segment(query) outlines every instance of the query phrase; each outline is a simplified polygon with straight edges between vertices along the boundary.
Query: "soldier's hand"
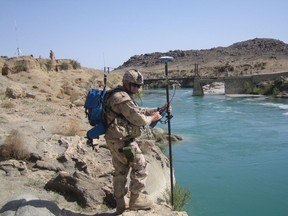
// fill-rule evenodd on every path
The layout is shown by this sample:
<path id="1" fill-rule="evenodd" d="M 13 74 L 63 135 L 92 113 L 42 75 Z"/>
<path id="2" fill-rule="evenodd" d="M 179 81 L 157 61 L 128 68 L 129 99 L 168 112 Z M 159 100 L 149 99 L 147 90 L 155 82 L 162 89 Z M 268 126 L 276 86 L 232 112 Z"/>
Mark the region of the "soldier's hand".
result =
<path id="1" fill-rule="evenodd" d="M 161 114 L 157 111 L 158 112 L 154 112 L 151 116 L 152 120 L 151 118 L 152 122 L 160 120 L 162 118 Z"/>
<path id="2" fill-rule="evenodd" d="M 159 108 L 158 109 L 158 110 L 160 113 L 167 109 L 167 102 L 165 105 Z M 170 106 L 169 105 L 168 112 L 172 112 L 172 107 Z"/>
<path id="3" fill-rule="evenodd" d="M 170 114 L 172 112 L 172 108 L 173 107 L 169 106 L 168 111 Z"/>

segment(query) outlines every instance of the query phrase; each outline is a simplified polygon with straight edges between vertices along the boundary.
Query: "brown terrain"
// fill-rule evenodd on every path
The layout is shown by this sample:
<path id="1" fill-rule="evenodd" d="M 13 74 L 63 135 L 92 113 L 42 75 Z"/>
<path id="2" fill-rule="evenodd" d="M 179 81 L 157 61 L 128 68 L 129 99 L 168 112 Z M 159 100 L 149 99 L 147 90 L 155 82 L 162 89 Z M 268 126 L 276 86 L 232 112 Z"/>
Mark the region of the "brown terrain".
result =
<path id="1" fill-rule="evenodd" d="M 113 169 L 110 154 L 103 137 L 98 140 L 94 140 L 95 150 L 86 145 L 85 132 L 91 128 L 85 115 L 83 106 L 88 89 L 92 87 L 103 88 L 103 71 L 82 68 L 72 60 L 62 60 L 38 59 L 28 56 L 17 57 L 0 59 L 2 72 L 0 79 L 1 110 L 0 115 L 0 177 L 1 181 L 0 188 L 0 215 L 32 215 L 31 212 L 42 210 L 34 215 L 63 215 L 113 215 L 115 204 L 112 194 L 112 177 Z M 164 196 L 166 189 L 169 185 L 169 161 L 157 145 L 164 145 L 167 135 L 163 130 L 157 129 L 142 138 L 142 150 L 145 154 L 151 170 L 147 190 L 151 198 L 158 202 L 153 210 L 149 211 L 149 215 L 185 215 L 185 213 L 173 212 L 165 202 Z M 107 87 L 113 87 L 121 82 L 121 77 L 117 74 L 109 74 Z M 134 215 L 135 212 L 126 211 L 123 215 Z M 141 212 L 137 215 L 148 215 L 145 211 Z M 181 138 L 174 136 L 175 142 Z"/>
<path id="2" fill-rule="evenodd" d="M 86 145 L 85 133 L 90 127 L 84 113 L 83 106 L 88 89 L 92 87 L 103 87 L 103 71 L 81 67 L 78 62 L 67 59 L 52 60 L 48 59 L 38 59 L 28 56 L 18 57 L 0 57 L 0 67 L 2 74 L 0 78 L 0 181 L 0 215 L 15 215 L 16 210 L 18 215 L 32 215 L 31 212 L 42 210 L 38 215 L 113 215 L 114 207 L 111 182 L 113 169 L 109 152 L 102 137 L 98 140 L 94 140 L 95 150 Z M 170 76 L 191 76 L 194 72 L 194 65 L 198 63 L 200 76 L 223 76 L 227 75 L 235 76 L 276 72 L 288 70 L 288 45 L 278 40 L 270 39 L 255 39 L 236 43 L 228 47 L 220 47 L 207 50 L 173 51 L 166 53 L 154 53 L 134 56 L 108 75 L 108 87 L 112 88 L 121 82 L 121 75 L 126 68 L 139 68 L 143 73 L 145 78 L 152 78 L 163 77 L 164 65 L 159 61 L 159 57 L 167 55 L 171 56 L 175 59 L 169 66 Z M 151 174 L 149 178 L 147 191 L 157 204 L 154 209 L 148 212 L 139 211 L 136 215 L 186 215 L 186 212 L 173 212 L 165 202 L 163 194 L 169 185 L 169 165 L 167 157 L 161 152 L 158 146 L 166 143 L 167 134 L 159 129 L 155 129 L 148 137 L 143 135 L 142 149 L 148 161 Z M 18 213 L 25 209 L 22 205 L 31 207 L 24 214 Z M 126 211 L 123 215 L 135 215 L 135 212 Z M 173 140 L 178 141 L 180 137 L 173 135 Z"/>
<path id="3" fill-rule="evenodd" d="M 164 76 L 164 67 L 159 58 L 162 56 L 170 56 L 174 58 L 173 62 L 169 63 L 169 77 L 188 76 L 194 75 L 195 64 L 198 64 L 200 76 L 226 76 L 227 74 L 230 76 L 238 76 L 255 74 L 270 73 L 288 70 L 288 45 L 281 41 L 273 39 L 266 39 L 256 38 L 251 40 L 235 43 L 227 47 L 219 47 L 202 50 L 189 50 L 185 51 L 181 50 L 176 50 L 163 53 L 158 52 L 133 56 L 122 65 L 115 70 L 117 71 L 121 71 L 127 68 L 135 67 L 141 70 L 145 74 L 145 78 L 153 78 L 161 76 Z"/>

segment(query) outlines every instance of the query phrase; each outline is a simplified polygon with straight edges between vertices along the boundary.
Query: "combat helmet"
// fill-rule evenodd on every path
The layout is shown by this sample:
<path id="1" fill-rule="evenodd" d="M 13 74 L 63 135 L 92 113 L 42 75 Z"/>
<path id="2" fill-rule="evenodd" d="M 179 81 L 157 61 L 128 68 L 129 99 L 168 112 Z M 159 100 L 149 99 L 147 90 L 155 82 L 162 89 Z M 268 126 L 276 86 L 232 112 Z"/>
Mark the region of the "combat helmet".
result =
<path id="1" fill-rule="evenodd" d="M 144 84 L 143 79 L 143 77 L 141 73 L 136 69 L 131 69 L 127 71 L 126 71 L 124 75 L 122 80 L 124 84 L 125 83 L 132 83 L 140 85 L 143 85 Z"/>

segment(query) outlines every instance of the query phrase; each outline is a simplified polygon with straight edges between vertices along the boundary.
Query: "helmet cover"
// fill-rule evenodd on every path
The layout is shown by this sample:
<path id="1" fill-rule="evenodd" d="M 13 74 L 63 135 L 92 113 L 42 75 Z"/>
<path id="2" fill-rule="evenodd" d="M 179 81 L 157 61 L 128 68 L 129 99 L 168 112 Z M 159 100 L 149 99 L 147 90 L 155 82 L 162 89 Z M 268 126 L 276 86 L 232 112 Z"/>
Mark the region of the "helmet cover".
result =
<path id="1" fill-rule="evenodd" d="M 143 78 L 142 74 L 137 70 L 135 69 L 131 69 L 127 71 L 126 71 L 124 75 L 122 80 L 124 84 L 125 83 L 132 83 L 140 85 L 143 85 L 144 81 L 143 83 Z"/>

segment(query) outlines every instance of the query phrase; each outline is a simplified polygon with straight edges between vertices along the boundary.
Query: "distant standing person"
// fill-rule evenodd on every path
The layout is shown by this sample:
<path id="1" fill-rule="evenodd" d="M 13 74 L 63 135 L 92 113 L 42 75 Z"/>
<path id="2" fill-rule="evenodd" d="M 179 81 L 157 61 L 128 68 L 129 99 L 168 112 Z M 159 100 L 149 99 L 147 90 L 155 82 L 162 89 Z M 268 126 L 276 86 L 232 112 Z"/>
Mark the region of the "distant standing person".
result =
<path id="1" fill-rule="evenodd" d="M 52 61 L 55 60 L 55 56 L 53 51 L 51 49 L 50 52 L 50 58 Z"/>

